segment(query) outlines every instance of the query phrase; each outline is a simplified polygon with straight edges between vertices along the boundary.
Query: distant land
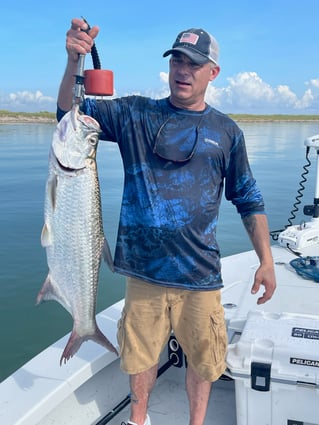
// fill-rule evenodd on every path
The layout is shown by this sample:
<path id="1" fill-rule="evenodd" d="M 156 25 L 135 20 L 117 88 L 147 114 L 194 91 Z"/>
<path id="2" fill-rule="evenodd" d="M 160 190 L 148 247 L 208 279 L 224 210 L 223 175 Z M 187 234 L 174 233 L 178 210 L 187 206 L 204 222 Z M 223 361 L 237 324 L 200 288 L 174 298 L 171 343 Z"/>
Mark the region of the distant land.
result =
<path id="1" fill-rule="evenodd" d="M 23 123 L 55 123 L 56 121 L 55 113 L 47 112 L 46 111 L 40 112 L 31 113 L 23 112 L 15 112 L 4 110 L 0 110 L 0 124 Z"/>
<path id="2" fill-rule="evenodd" d="M 48 112 L 44 111 L 40 112 L 15 112 L 4 110 L 0 110 L 0 124 L 19 123 L 55 123 L 56 121 L 55 113 Z M 233 120 L 240 122 L 266 122 L 281 121 L 286 122 L 293 121 L 297 122 L 312 121 L 319 121 L 319 115 L 297 115 L 289 114 L 291 115 L 279 114 L 265 114 L 261 115 L 247 114 L 228 114 Z"/>

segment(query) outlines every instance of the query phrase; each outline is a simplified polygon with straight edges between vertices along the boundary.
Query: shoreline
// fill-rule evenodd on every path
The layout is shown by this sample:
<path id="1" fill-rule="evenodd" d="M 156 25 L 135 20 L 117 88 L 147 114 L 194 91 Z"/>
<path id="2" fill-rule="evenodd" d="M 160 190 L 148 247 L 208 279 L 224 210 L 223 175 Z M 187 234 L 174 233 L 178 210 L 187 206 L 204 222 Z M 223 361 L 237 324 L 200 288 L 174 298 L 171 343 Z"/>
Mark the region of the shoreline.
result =
<path id="1" fill-rule="evenodd" d="M 236 122 L 256 122 L 254 123 L 273 122 L 319 122 L 319 116 L 309 115 L 300 116 L 300 115 L 292 116 L 294 115 L 260 115 L 236 114 L 226 114 Z M 0 114 L 0 124 L 28 124 L 32 123 L 37 124 L 58 124 L 54 113 L 45 113 L 11 113 L 10 112 L 6 113 Z"/>
<path id="2" fill-rule="evenodd" d="M 0 116 L 0 125 L 3 124 L 28 124 L 32 123 L 37 124 L 54 124 L 58 123 L 55 117 L 39 117 L 15 114 L 16 115 L 6 115 Z"/>

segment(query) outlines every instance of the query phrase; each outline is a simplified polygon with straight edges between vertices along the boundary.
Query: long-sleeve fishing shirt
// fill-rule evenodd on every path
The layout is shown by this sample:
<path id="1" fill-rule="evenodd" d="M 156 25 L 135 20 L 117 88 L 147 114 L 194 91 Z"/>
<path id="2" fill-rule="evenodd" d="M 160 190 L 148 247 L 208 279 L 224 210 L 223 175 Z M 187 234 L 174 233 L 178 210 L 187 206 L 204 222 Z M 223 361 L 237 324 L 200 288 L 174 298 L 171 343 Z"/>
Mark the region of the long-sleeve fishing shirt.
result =
<path id="1" fill-rule="evenodd" d="M 166 99 L 156 100 L 139 96 L 100 101 L 86 98 L 82 106 L 83 112 L 93 117 L 100 123 L 104 139 L 118 143 L 124 166 L 124 187 L 114 264 L 115 270 L 122 274 L 165 286 L 193 290 L 213 290 L 222 287 L 220 253 L 216 237 L 216 229 L 222 193 L 234 204 L 242 218 L 249 215 L 264 213 L 264 202 L 251 171 L 248 161 L 243 133 L 229 117 L 209 106 L 202 112 L 190 111 L 176 108 Z"/>

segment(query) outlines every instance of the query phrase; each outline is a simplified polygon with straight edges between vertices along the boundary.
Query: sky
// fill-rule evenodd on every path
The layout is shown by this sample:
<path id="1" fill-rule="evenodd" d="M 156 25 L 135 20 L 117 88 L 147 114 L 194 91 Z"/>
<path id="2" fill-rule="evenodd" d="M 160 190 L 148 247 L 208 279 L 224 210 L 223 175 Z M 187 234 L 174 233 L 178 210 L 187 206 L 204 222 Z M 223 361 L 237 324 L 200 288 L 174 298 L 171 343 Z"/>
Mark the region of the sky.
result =
<path id="1" fill-rule="evenodd" d="M 138 94 L 157 98 L 169 95 L 168 78 L 168 58 L 162 58 L 163 52 L 170 48 L 179 32 L 193 27 L 202 28 L 211 33 L 217 39 L 220 50 L 220 75 L 207 87 L 206 102 L 225 113 L 283 114 L 319 114 L 319 0 L 294 1 L 290 0 L 224 0 L 220 1 L 208 0 L 193 1 L 181 0 L 155 2 L 143 0 L 97 0 L 93 2 L 80 0 L 57 0 L 41 3 L 36 0 L 6 2 L 1 7 L 0 37 L 2 41 L 0 75 L 0 110 L 28 112 L 55 111 L 57 94 L 66 63 L 65 38 L 72 18 L 84 16 L 91 26 L 98 25 L 100 29 L 96 44 L 103 69 L 113 70 L 115 96 Z M 88 54 L 85 61 L 85 69 L 92 68 L 92 58 Z"/>

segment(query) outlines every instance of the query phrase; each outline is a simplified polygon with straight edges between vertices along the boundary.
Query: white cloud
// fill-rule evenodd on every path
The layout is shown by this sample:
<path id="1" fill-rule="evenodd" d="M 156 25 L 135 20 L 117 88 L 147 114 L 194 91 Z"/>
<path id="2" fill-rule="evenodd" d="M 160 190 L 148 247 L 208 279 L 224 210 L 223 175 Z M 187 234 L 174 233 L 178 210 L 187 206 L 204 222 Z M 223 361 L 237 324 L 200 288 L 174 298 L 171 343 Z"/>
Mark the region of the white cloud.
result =
<path id="1" fill-rule="evenodd" d="M 313 79 L 306 83 L 307 89 L 300 98 L 286 85 L 280 85 L 273 87 L 264 81 L 254 72 L 242 72 L 232 77 L 228 78 L 228 86 L 221 88 L 216 87 L 211 83 L 207 89 L 206 98 L 207 103 L 227 113 L 246 113 L 265 114 L 278 113 L 287 114 L 292 113 L 299 114 L 318 114 L 319 104 L 319 79 Z M 168 73 L 161 73 L 160 77 L 164 87 L 162 91 L 166 90 L 168 95 Z"/>
<path id="2" fill-rule="evenodd" d="M 317 79 L 313 79 L 309 81 L 311 82 L 307 83 L 312 86 L 313 86 L 313 88 L 318 90 L 319 92 L 319 78 Z"/>
<path id="3" fill-rule="evenodd" d="M 228 78 L 229 85 L 225 88 L 217 89 L 212 86 L 207 90 L 207 102 L 217 107 L 221 107 L 225 112 L 232 113 L 283 113 L 318 113 L 317 109 L 319 97 L 319 87 L 317 87 L 319 80 L 313 80 L 306 84 L 310 86 L 300 98 L 286 85 L 279 85 L 276 87 L 272 87 L 261 79 L 255 72 L 242 72 L 233 77 Z"/>
<path id="4" fill-rule="evenodd" d="M 160 75 L 160 80 L 164 83 L 168 84 L 169 79 L 168 75 L 169 74 L 165 72 L 161 72 Z"/>
<path id="5" fill-rule="evenodd" d="M 54 111 L 56 107 L 56 99 L 52 97 L 43 95 L 43 94 L 39 89 L 34 92 L 24 90 L 26 91 L 20 91 L 6 95 L 0 95 L 0 109 L 8 110 L 13 111 L 31 112 L 42 111 Z"/>
<path id="6" fill-rule="evenodd" d="M 256 72 L 242 72 L 227 79 L 228 83 L 225 87 L 217 87 L 213 84 L 209 85 L 206 95 L 206 100 L 209 104 L 226 113 L 244 113 L 267 114 L 278 113 L 287 114 L 291 113 L 300 114 L 318 114 L 319 106 L 319 78 L 310 80 L 305 83 L 305 92 L 299 97 L 286 85 L 280 85 L 273 87 L 269 84 L 261 79 Z M 39 90 L 34 92 L 28 91 L 20 91 L 6 95 L 0 95 L 0 109 L 5 109 L 13 111 L 43 111 L 45 110 L 54 112 L 56 107 L 56 99 L 50 96 L 46 96 Z M 139 92 L 134 94 L 143 94 L 151 97 L 158 98 L 169 96 L 168 72 L 161 72 L 159 76 L 162 85 L 160 89 L 156 90 L 149 90 L 143 93 Z"/>
<path id="7" fill-rule="evenodd" d="M 312 79 L 308 82 L 306 84 L 308 87 L 303 96 L 298 100 L 297 105 L 300 109 L 304 108 L 307 109 L 311 108 L 318 111 L 319 109 L 319 78 L 317 79 Z"/>

